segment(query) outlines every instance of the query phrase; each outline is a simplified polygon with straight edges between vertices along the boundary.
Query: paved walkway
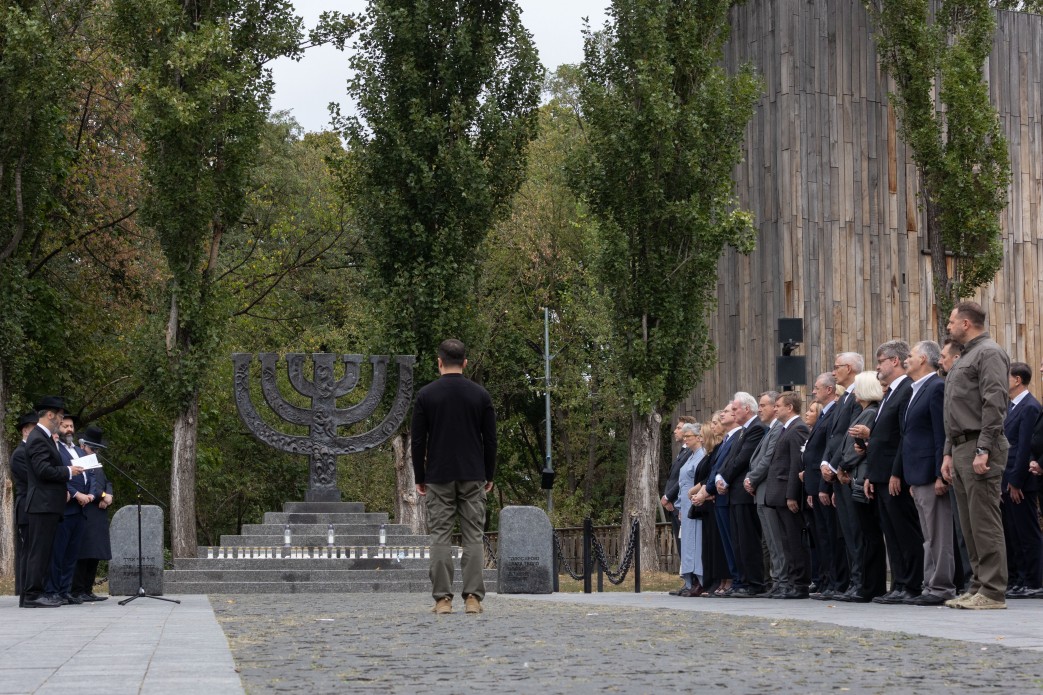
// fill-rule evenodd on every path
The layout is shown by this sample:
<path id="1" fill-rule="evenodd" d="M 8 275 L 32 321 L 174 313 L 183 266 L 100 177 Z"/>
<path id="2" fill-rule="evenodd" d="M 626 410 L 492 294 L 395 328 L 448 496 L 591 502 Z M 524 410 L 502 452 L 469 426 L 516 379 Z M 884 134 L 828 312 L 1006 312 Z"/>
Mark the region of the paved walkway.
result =
<path id="1" fill-rule="evenodd" d="M 181 605 L 141 598 L 122 608 L 115 601 L 49 610 L 18 610 L 15 597 L 0 597 L 0 693 L 63 693 L 100 689 L 106 693 L 263 693 L 422 692 L 623 693 L 684 692 L 722 688 L 741 693 L 784 692 L 996 692 L 1043 688 L 1043 601 L 1011 601 L 1009 610 L 985 612 L 803 601 L 682 599 L 659 593 L 532 596 L 488 595 L 483 616 L 464 615 L 459 600 L 452 616 L 431 615 L 429 597 L 419 594 L 342 594 L 181 596 Z"/>
<path id="2" fill-rule="evenodd" d="M 206 596 L 183 596 L 181 605 L 142 597 L 120 607 L 115 599 L 95 603 L 51 609 L 19 609 L 16 596 L 0 596 L 0 693 L 33 693 L 62 695 L 96 692 L 114 695 L 146 693 L 160 695 L 192 693 L 211 695 L 236 695 L 244 692 L 225 638 Z"/>

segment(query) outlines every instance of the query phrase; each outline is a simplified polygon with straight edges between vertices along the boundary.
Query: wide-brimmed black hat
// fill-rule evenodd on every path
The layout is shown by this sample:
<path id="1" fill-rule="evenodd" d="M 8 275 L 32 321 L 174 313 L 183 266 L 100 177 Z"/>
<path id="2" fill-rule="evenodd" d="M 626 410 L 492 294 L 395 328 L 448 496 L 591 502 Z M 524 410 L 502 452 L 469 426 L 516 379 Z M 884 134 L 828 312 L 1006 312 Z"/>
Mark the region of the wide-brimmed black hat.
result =
<path id="1" fill-rule="evenodd" d="M 24 426 L 37 424 L 39 420 L 36 412 L 28 412 L 18 418 L 16 427 L 20 430 Z"/>
<path id="2" fill-rule="evenodd" d="M 38 412 L 48 410 L 58 410 L 65 411 L 65 404 L 62 398 L 55 396 L 44 396 L 34 408 Z"/>
<path id="3" fill-rule="evenodd" d="M 96 425 L 92 425 L 79 434 L 79 440 L 92 449 L 104 449 L 108 447 L 108 443 L 105 439 L 105 433 L 101 431 L 101 428 Z"/>
<path id="4" fill-rule="evenodd" d="M 95 425 L 90 425 L 84 430 L 80 436 L 80 441 L 93 449 L 107 448 L 107 442 L 105 442 L 103 430 L 99 427 Z"/>

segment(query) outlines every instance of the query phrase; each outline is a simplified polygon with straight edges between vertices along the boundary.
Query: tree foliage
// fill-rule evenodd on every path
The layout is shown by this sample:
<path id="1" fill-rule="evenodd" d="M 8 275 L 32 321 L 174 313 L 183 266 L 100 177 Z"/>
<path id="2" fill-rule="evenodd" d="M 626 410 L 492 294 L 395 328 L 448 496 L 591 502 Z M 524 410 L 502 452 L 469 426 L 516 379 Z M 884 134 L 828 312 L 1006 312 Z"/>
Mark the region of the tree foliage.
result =
<path id="1" fill-rule="evenodd" d="M 1010 171 L 1006 142 L 983 75 L 983 65 L 991 50 L 996 18 L 988 0 L 946 0 L 933 9 L 930 0 L 874 0 L 867 4 L 877 23 L 876 40 L 882 64 L 896 85 L 891 98 L 899 120 L 901 136 L 909 144 L 920 175 L 935 285 L 940 335 L 951 306 L 993 279 L 1002 262 L 1000 214 L 1005 207 Z M 949 265 L 946 254 L 953 256 Z"/>
<path id="2" fill-rule="evenodd" d="M 498 0 L 370 0 L 351 65 L 356 72 L 349 84 L 349 93 L 357 102 L 358 115 L 336 119 L 349 144 L 351 158 L 344 175 L 365 236 L 375 280 L 374 295 L 386 319 L 386 346 L 393 352 L 420 355 L 417 368 L 419 384 L 434 378 L 434 349 L 443 338 L 453 336 L 468 340 L 473 333 L 476 249 L 508 207 L 525 174 L 525 146 L 534 136 L 542 70 L 530 36 L 521 23 L 517 3 Z"/>
<path id="3" fill-rule="evenodd" d="M 760 92 L 760 83 L 748 66 L 732 77 L 720 67 L 721 48 L 727 37 L 729 1 L 675 2 L 620 0 L 612 4 L 603 35 L 587 31 L 584 67 L 587 79 L 582 88 L 582 108 L 587 127 L 589 157 L 576 181 L 602 226 L 603 247 L 598 270 L 613 307 L 613 351 L 629 381 L 635 411 L 645 414 L 668 411 L 691 390 L 712 356 L 705 323 L 715 308 L 716 265 L 727 244 L 745 253 L 753 249 L 754 237 L 751 214 L 736 208 L 731 172 L 740 160 L 743 135 Z"/>

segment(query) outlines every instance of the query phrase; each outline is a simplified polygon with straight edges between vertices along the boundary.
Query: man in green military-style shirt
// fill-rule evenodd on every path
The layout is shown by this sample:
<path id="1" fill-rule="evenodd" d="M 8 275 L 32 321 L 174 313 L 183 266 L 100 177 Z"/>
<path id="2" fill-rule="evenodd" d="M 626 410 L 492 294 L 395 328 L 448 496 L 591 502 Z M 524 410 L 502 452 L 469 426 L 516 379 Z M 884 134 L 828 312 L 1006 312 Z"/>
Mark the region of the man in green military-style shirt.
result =
<path id="1" fill-rule="evenodd" d="M 968 592 L 945 603 L 950 607 L 977 610 L 1006 608 L 1005 600 L 1008 578 L 1008 571 L 1000 507 L 1000 485 L 1009 447 L 1002 428 L 1009 401 L 1008 388 L 1009 356 L 991 338 L 985 330 L 985 312 L 979 304 L 970 301 L 957 304 L 950 316 L 947 327 L 951 338 L 964 345 L 962 357 L 952 366 L 945 384 L 944 407 L 945 440 L 942 477 L 954 484 L 960 521 L 968 549 L 973 575 Z"/>

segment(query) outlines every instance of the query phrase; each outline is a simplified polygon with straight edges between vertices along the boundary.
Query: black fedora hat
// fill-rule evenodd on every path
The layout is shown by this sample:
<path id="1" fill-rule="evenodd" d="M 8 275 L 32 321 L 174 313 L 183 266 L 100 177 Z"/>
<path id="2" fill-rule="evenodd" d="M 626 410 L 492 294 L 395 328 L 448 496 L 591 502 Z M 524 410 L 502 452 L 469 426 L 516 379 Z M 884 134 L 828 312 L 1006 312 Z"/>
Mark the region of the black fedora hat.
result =
<path id="1" fill-rule="evenodd" d="M 46 411 L 44 410 L 64 411 L 65 407 L 64 399 L 56 396 L 44 396 L 35 407 L 36 412 Z"/>
<path id="2" fill-rule="evenodd" d="M 35 425 L 38 421 L 38 417 L 36 412 L 28 412 L 18 418 L 16 427 L 20 430 L 23 427 L 29 425 Z"/>
<path id="3" fill-rule="evenodd" d="M 107 448 L 107 443 L 104 439 L 104 434 L 101 428 L 95 425 L 90 425 L 84 430 L 80 436 L 80 441 L 93 449 Z"/>

